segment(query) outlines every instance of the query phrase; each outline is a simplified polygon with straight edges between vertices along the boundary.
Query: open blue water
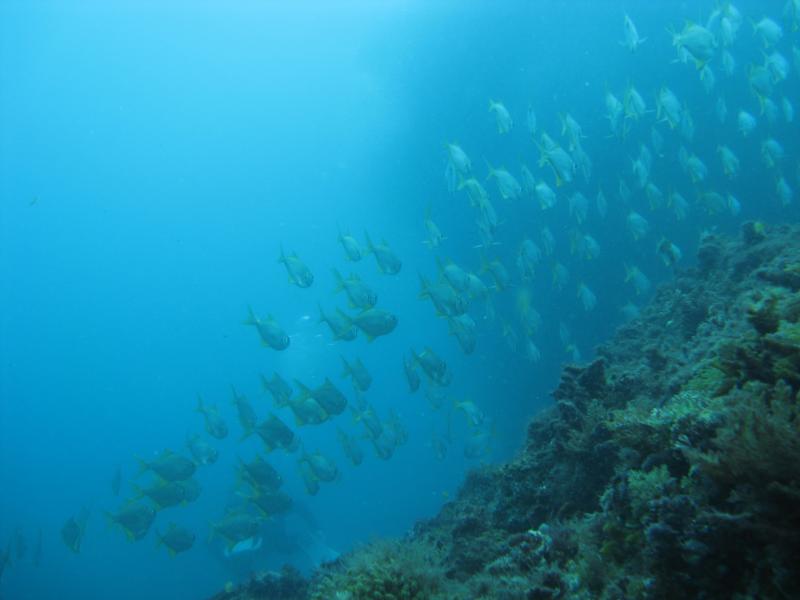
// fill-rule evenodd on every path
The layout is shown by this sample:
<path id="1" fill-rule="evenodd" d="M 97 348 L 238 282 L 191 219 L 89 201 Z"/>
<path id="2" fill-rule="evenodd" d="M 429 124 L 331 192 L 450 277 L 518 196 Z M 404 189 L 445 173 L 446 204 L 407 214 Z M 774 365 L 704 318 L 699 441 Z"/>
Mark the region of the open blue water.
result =
<path id="1" fill-rule="evenodd" d="M 362 541 L 405 533 L 417 519 L 433 517 L 473 465 L 506 460 L 520 444 L 528 419 L 544 407 L 565 361 L 586 360 L 625 318 L 623 306 L 642 305 L 672 271 L 656 250 L 666 238 L 682 251 L 676 267 L 689 267 L 703 232 L 735 232 L 744 220 L 793 221 L 798 218 L 798 131 L 790 109 L 800 108 L 800 37 L 781 1 L 736 1 L 742 21 L 730 46 L 718 34 L 709 65 L 716 83 L 707 92 L 694 60 L 681 62 L 667 27 L 682 30 L 686 18 L 705 25 L 717 3 L 589 1 L 483 2 L 29 2 L 6 0 L 0 6 L 0 548 L 10 556 L 0 579 L 0 596 L 8 599 L 203 598 L 255 571 L 291 563 L 304 570 Z M 257 435 L 243 441 L 229 386 L 247 395 L 262 421 L 272 411 L 294 429 L 308 451 L 318 450 L 338 464 L 340 478 L 307 495 L 293 454 L 278 450 L 265 456 L 282 475 L 296 509 L 262 524 L 260 550 L 226 558 L 221 540 L 208 540 L 212 523 L 245 504 L 236 477 L 237 461 L 265 452 Z M 339 358 L 361 358 L 374 378 L 366 397 L 383 420 L 395 410 L 409 436 L 388 461 L 379 459 L 349 410 L 321 425 L 296 427 L 289 409 L 276 409 L 260 387 L 259 373 L 318 385 L 329 376 L 355 406 L 356 397 Z M 103 517 L 133 495 L 138 456 L 151 459 L 165 447 L 186 454 L 185 439 L 200 432 L 219 449 L 220 459 L 196 472 L 203 491 L 196 502 L 162 510 L 145 539 L 132 543 Z M 481 255 L 502 261 L 511 275 L 511 285 L 469 305 L 477 336 L 475 351 L 465 355 L 429 301 L 419 299 L 419 274 L 436 279 L 436 258 L 451 259 L 492 286 L 491 274 L 481 271 Z M 398 315 L 398 328 L 378 340 L 332 341 L 329 329 L 317 323 L 318 303 L 356 315 L 337 293 L 331 268 L 359 274 L 378 293 L 378 307 Z M 446 143 L 463 147 L 499 218 L 493 244 L 481 250 L 475 211 L 464 191 L 448 192 Z M 558 188 L 551 168 L 538 165 L 542 132 L 569 150 L 559 117 L 568 113 L 583 127 L 580 145 L 592 161 L 592 172 Z M 453 378 L 436 410 L 421 391 L 411 395 L 403 373 L 403 356 L 428 346 L 445 359 Z M 557 206 L 544 210 L 534 195 L 502 199 L 486 164 L 505 167 L 520 181 L 522 163 L 557 193 Z M 350 264 L 337 240 L 338 227 L 359 239 L 386 240 L 404 264 L 398 275 L 381 274 L 372 255 Z M 625 137 L 613 136 L 603 97 L 610 91 L 622 101 L 630 83 L 642 94 L 647 113 L 623 119 Z M 283 352 L 261 346 L 255 330 L 242 324 L 250 304 L 259 316 L 273 315 L 292 338 Z M 694 136 L 656 118 L 656 95 L 666 85 L 693 120 Z M 197 393 L 219 408 L 232 433 L 221 442 L 208 437 L 195 407 Z M 172 521 L 196 533 L 194 547 L 172 559 L 155 541 Z M 281 244 L 308 264 L 316 279 L 307 290 L 290 284 L 279 258 Z M 644 144 L 653 158 L 647 180 L 663 192 L 664 202 L 651 201 L 630 168 Z M 79 554 L 62 542 L 62 525 L 84 507 L 91 511 Z M 531 278 L 524 279 L 516 261 L 525 237 L 544 250 Z M 357 437 L 366 457 L 360 467 L 349 464 L 337 440 L 337 426 Z M 769 49 L 750 24 L 768 15 L 784 33 Z M 694 183 L 679 159 L 681 146 L 707 166 L 705 178 Z M 645 41 L 634 53 L 621 45 L 626 11 Z M 728 145 L 741 161 L 737 178 L 726 178 L 716 149 Z M 510 132 L 500 135 L 489 100 L 502 101 L 515 122 Z M 524 332 L 519 307 L 520 297 L 530 297 L 541 322 Z M 424 224 L 427 208 L 446 239 L 431 250 Z M 649 221 L 647 235 L 635 240 L 627 223 L 632 211 Z M 754 94 L 754 66 L 766 65 L 771 90 Z M 635 265 L 653 284 L 638 294 L 625 272 Z M 739 110 L 753 114 L 757 128 L 746 138 L 737 129 Z M 470 400 L 486 418 L 473 424 L 454 403 Z M 570 277 L 560 291 L 551 281 L 554 263 L 566 266 Z M 590 287 L 598 302 L 588 311 L 577 296 L 579 283 Z M 465 457 L 464 448 L 480 434 L 489 441 L 477 457 Z M 773 166 L 764 161 L 764 144 L 772 139 L 783 149 Z M 585 219 L 568 201 L 578 191 L 589 201 Z M 585 234 L 600 244 L 596 259 L 581 254 Z M 685 218 L 667 198 L 673 191 L 687 199 Z M 737 60 L 732 75 L 723 73 L 723 50 Z M 534 136 L 525 125 L 529 105 L 538 117 Z M 110 485 L 118 465 L 123 475 L 119 498 Z M 548 256 L 541 239 L 546 226 L 556 245 Z M 448 439 L 446 457 L 437 456 L 435 439 Z M 599 190 L 607 197 L 607 212 L 597 207 Z M 720 97 L 729 109 L 726 120 L 719 119 Z M 621 179 L 631 191 L 630 199 L 619 193 Z M 504 323 L 519 341 L 512 349 Z M 34 560 L 41 531 L 41 559 Z"/>

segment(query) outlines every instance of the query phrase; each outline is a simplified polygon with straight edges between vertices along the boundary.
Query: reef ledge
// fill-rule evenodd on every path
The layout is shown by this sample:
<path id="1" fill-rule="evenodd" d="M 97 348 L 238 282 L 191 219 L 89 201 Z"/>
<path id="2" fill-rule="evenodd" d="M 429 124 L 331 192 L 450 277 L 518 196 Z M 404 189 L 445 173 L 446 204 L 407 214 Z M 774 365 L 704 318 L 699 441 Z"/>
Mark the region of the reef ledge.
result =
<path id="1" fill-rule="evenodd" d="M 738 238 L 707 234 L 701 242 L 696 267 L 677 272 L 673 280 L 660 286 L 650 304 L 598 349 L 593 363 L 565 366 L 551 407 L 531 421 L 523 449 L 507 464 L 472 470 L 453 501 L 446 504 L 435 518 L 417 524 L 404 539 L 370 543 L 324 565 L 306 580 L 294 570 L 261 574 L 247 583 L 216 595 L 213 600 L 277 599 L 292 600 L 370 599 L 745 598 L 800 598 L 800 376 L 800 227 L 745 223 Z"/>

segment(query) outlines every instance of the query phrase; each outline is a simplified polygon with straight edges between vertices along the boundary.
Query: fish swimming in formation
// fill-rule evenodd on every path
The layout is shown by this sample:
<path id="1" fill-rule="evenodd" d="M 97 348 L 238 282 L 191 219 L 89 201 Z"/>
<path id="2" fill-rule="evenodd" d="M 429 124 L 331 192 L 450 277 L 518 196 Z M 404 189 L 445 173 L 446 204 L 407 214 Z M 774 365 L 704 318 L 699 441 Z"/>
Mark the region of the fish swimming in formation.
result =
<path id="1" fill-rule="evenodd" d="M 226 514 L 219 522 L 211 523 L 211 539 L 216 535 L 221 536 L 227 543 L 228 549 L 230 549 L 238 543 L 255 536 L 258 532 L 263 520 L 262 518 L 243 512 L 234 511 Z"/>
<path id="2" fill-rule="evenodd" d="M 503 134 L 510 132 L 513 127 L 513 120 L 507 108 L 500 101 L 489 100 L 489 112 L 493 113 L 495 117 L 498 133 Z"/>
<path id="3" fill-rule="evenodd" d="M 332 313 L 326 314 L 321 305 L 318 305 L 320 314 L 319 323 L 326 323 L 329 327 L 333 336 L 334 340 L 352 341 L 357 337 L 358 329 L 339 311 Z"/>
<path id="4" fill-rule="evenodd" d="M 359 466 L 363 461 L 364 455 L 355 438 L 349 435 L 340 428 L 337 428 L 337 437 L 344 453 L 353 466 Z"/>
<path id="5" fill-rule="evenodd" d="M 636 27 L 629 15 L 625 14 L 623 23 L 624 27 L 624 39 L 619 43 L 632 52 L 635 52 L 648 38 L 641 38 Z"/>
<path id="6" fill-rule="evenodd" d="M 195 462 L 199 465 L 209 465 L 215 463 L 218 458 L 218 451 L 209 443 L 198 434 L 195 434 L 187 438 L 186 445 Z"/>
<path id="7" fill-rule="evenodd" d="M 293 506 L 293 502 L 290 496 L 283 492 L 279 491 L 265 491 L 257 488 L 253 494 L 244 496 L 251 505 L 255 506 L 264 518 L 272 518 L 278 515 L 288 512 Z"/>
<path id="8" fill-rule="evenodd" d="M 318 451 L 312 454 L 308 454 L 304 450 L 298 460 L 299 464 L 306 464 L 310 471 L 309 475 L 318 481 L 323 482 L 331 482 L 339 477 L 339 470 L 333 461 Z"/>
<path id="9" fill-rule="evenodd" d="M 253 460 L 249 463 L 245 462 L 240 458 L 238 471 L 240 480 L 248 483 L 254 488 L 271 491 L 276 491 L 283 485 L 283 479 L 276 469 L 261 456 L 257 454 Z"/>
<path id="10" fill-rule="evenodd" d="M 346 255 L 348 261 L 359 262 L 363 256 L 363 252 L 359 244 L 355 238 L 348 234 L 343 234 L 339 227 L 338 237 L 337 239 L 342 246 Z"/>
<path id="11" fill-rule="evenodd" d="M 264 375 L 260 375 L 262 386 L 265 391 L 269 392 L 273 399 L 275 406 L 280 408 L 288 405 L 293 392 L 291 386 L 276 372 L 274 372 L 272 379 L 267 379 Z"/>
<path id="12" fill-rule="evenodd" d="M 445 386 L 450 384 L 452 380 L 452 376 L 445 361 L 438 356 L 431 348 L 426 347 L 419 355 L 412 348 L 410 352 L 415 362 L 420 366 L 430 381 L 434 382 L 436 385 Z"/>
<path id="13" fill-rule="evenodd" d="M 177 481 L 160 481 L 158 480 L 151 485 L 143 488 L 133 484 L 133 489 L 135 493 L 133 500 L 139 500 L 144 497 L 149 498 L 155 505 L 157 510 L 162 510 L 166 508 L 174 507 L 186 502 L 186 491 Z"/>
<path id="14" fill-rule="evenodd" d="M 278 262 L 284 264 L 287 271 L 289 282 L 301 288 L 307 288 L 311 286 L 314 280 L 314 276 L 310 270 L 300 259 L 296 253 L 286 256 L 281 244 L 280 255 Z"/>
<path id="15" fill-rule="evenodd" d="M 415 364 L 413 360 L 405 356 L 403 358 L 403 364 L 405 376 L 411 393 L 415 393 L 420 387 L 420 378 L 418 373 L 415 368 Z"/>
<path id="16" fill-rule="evenodd" d="M 392 251 L 385 240 L 378 244 L 373 243 L 368 233 L 365 233 L 368 251 L 374 255 L 379 269 L 381 273 L 389 275 L 394 275 L 400 272 L 403 263 L 400 260 Z"/>
<path id="17" fill-rule="evenodd" d="M 427 237 L 423 242 L 428 248 L 433 249 L 438 247 L 445 238 L 436 223 L 431 218 L 431 211 L 430 204 L 426 210 L 424 222 L 425 230 L 426 228 Z"/>
<path id="18" fill-rule="evenodd" d="M 146 536 L 155 519 L 156 513 L 155 509 L 147 505 L 135 502 L 129 502 L 120 509 L 116 514 L 108 512 L 105 513 L 110 525 L 119 525 L 122 529 L 129 541 L 136 541 L 140 540 Z"/>
<path id="19" fill-rule="evenodd" d="M 306 425 L 317 425 L 325 422 L 330 419 L 333 415 L 328 412 L 317 399 L 314 391 L 298 380 L 294 381 L 299 391 L 298 395 L 290 399 L 286 404 L 295 416 L 295 422 L 298 427 Z"/>
<path id="20" fill-rule="evenodd" d="M 70 517 L 63 525 L 61 531 L 61 537 L 67 547 L 76 554 L 80 553 L 81 546 L 90 514 L 90 510 L 84 507 L 80 512 L 77 517 Z"/>
<path id="21" fill-rule="evenodd" d="M 166 532 L 162 534 L 156 531 L 157 542 L 156 547 L 165 546 L 171 557 L 175 557 L 179 553 L 187 551 L 194 545 L 195 539 L 195 534 L 184 527 L 179 526 L 174 523 L 170 523 Z"/>
<path id="22" fill-rule="evenodd" d="M 226 423 L 219 414 L 216 406 L 205 406 L 201 397 L 198 393 L 196 411 L 203 415 L 205 421 L 205 425 L 207 433 L 216 439 L 224 439 L 228 434 L 228 429 Z"/>
<path id="23" fill-rule="evenodd" d="M 233 385 L 231 386 L 232 396 L 232 403 L 236 408 L 243 431 L 241 438 L 243 440 L 253 433 L 257 424 L 257 416 L 254 409 L 245 396 L 238 393 Z"/>
<path id="24" fill-rule="evenodd" d="M 360 358 L 357 358 L 354 362 L 350 363 L 343 357 L 341 357 L 344 367 L 343 377 L 350 378 L 355 389 L 361 392 L 366 392 L 369 388 L 372 382 L 372 378 Z"/>
<path id="25" fill-rule="evenodd" d="M 275 415 L 270 413 L 265 420 L 256 427 L 255 431 L 261 439 L 267 451 L 270 452 L 277 448 L 281 448 L 287 451 L 291 452 L 295 449 L 296 439 L 294 433 Z"/>
<path id="26" fill-rule="evenodd" d="M 344 279 L 336 269 L 333 269 L 333 273 L 336 280 L 335 292 L 345 291 L 349 301 L 351 308 L 357 308 L 362 310 L 366 310 L 374 307 L 377 301 L 377 294 L 355 274 L 351 274 L 350 278 Z"/>
<path id="27" fill-rule="evenodd" d="M 366 336 L 368 341 L 371 342 L 378 337 L 390 334 L 396 328 L 398 321 L 397 316 L 387 311 L 375 308 L 371 308 L 363 311 L 354 317 L 348 317 L 351 323 L 358 327 L 361 332 Z"/>
<path id="28" fill-rule="evenodd" d="M 287 349 L 290 344 L 290 338 L 273 317 L 270 314 L 264 321 L 256 317 L 251 307 L 248 306 L 248 317 L 243 323 L 249 326 L 254 326 L 258 332 L 263 346 L 272 348 L 279 351 Z"/>
<path id="29" fill-rule="evenodd" d="M 307 387 L 295 379 L 295 383 L 299 390 L 298 402 L 312 397 L 316 403 L 320 405 L 328 416 L 339 415 L 344 411 L 347 405 L 347 399 L 337 387 L 331 382 L 329 378 L 325 378 L 324 383 L 313 389 Z"/>
<path id="30" fill-rule="evenodd" d="M 188 479 L 195 473 L 196 465 L 192 460 L 174 452 L 169 449 L 165 449 L 154 459 L 149 461 L 138 457 L 140 467 L 139 474 L 149 470 L 153 472 L 164 480 L 170 482 L 178 481 Z"/>

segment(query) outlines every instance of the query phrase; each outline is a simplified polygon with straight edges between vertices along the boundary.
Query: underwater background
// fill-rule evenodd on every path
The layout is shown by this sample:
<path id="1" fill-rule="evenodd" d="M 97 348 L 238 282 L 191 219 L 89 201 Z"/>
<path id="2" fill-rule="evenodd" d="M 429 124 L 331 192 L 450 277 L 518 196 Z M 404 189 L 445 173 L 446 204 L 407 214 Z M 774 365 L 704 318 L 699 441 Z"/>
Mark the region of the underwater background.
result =
<path id="1" fill-rule="evenodd" d="M 594 348 L 646 303 L 656 285 L 691 264 L 704 232 L 736 232 L 744 221 L 795 222 L 798 216 L 798 139 L 794 108 L 800 103 L 800 45 L 792 2 L 736 1 L 742 20 L 727 46 L 718 33 L 708 59 L 690 55 L 703 41 L 675 46 L 668 28 L 685 32 L 686 20 L 708 25 L 716 2 L 363 2 L 31 3 L 9 0 L 0 4 L 0 487 L 1 598 L 203 598 L 257 570 L 293 564 L 303 571 L 373 538 L 402 535 L 419 519 L 432 517 L 454 493 L 472 466 L 509 459 L 522 443 L 528 419 L 548 405 L 563 363 L 591 360 Z M 166 448 L 189 457 L 186 440 L 198 433 L 218 449 L 218 461 L 197 467 L 198 499 L 160 510 L 140 541 L 129 542 L 122 527 L 106 522 L 153 480 L 138 471 Z M 356 274 L 377 293 L 377 306 L 397 316 L 397 327 L 376 339 L 334 340 L 318 309 L 355 315 L 331 270 Z M 258 378 L 274 374 L 315 387 L 329 379 L 348 399 L 348 409 L 321 424 L 298 426 L 290 408 L 276 406 Z M 457 340 L 461 314 L 440 315 L 420 293 L 420 275 L 433 282 L 446 263 L 475 274 L 489 287 L 488 298 L 451 288 L 469 304 L 474 350 Z M 238 465 L 263 455 L 280 474 L 293 508 L 267 519 L 251 508 Z M 248 398 L 260 422 L 274 413 L 293 430 L 303 447 L 267 452 L 259 435 L 243 437 L 230 386 Z M 463 149 L 472 163 L 459 182 L 474 174 L 498 215 L 488 241 L 475 222 L 487 216 L 452 180 L 453 148 Z M 348 232 L 366 249 L 366 232 L 403 261 L 398 274 L 382 273 L 373 255 L 350 262 L 337 237 Z M 452 381 L 440 387 L 417 365 L 423 384 L 412 394 L 402 361 L 428 347 L 446 362 Z M 297 459 L 314 451 L 337 465 L 338 476 L 310 495 Z M 237 510 L 258 516 L 257 549 L 212 531 Z M 262 346 L 255 328 L 244 325 L 250 306 L 261 319 L 271 314 L 292 340 L 284 351 Z M 398 434 L 388 456 L 379 456 L 363 423 L 364 399 Z M 195 534 L 193 547 L 172 557 L 156 542 L 172 522 Z M 198 394 L 226 420 L 230 435 L 214 440 L 196 409 Z M 288 282 L 281 252 L 295 253 L 315 276 L 307 289 Z M 362 360 L 373 380 L 363 397 L 343 375 L 342 358 Z M 574 156 L 568 181 L 557 186 L 558 163 L 541 133 Z M 78 553 L 65 544 L 65 522 L 88 513 Z M 491 169 L 503 166 L 521 183 L 515 197 L 505 198 Z M 556 194 L 552 208 L 523 182 L 522 165 Z M 339 443 L 340 428 L 364 450 L 363 463 L 353 466 Z M 680 122 L 670 124 L 663 94 L 667 88 L 679 99 Z M 503 103 L 514 123 L 506 133 L 489 100 Z M 627 14 L 644 42 L 625 48 Z M 720 145 L 734 152 L 738 168 L 726 175 Z M 625 105 L 617 122 L 609 112 L 608 93 Z M 628 101 L 633 86 L 647 106 L 640 115 Z M 755 130 L 743 132 L 740 110 L 753 116 Z M 766 16 L 783 30 L 776 40 L 769 26 L 757 27 Z M 505 265 L 509 281 L 499 281 L 491 261 Z M 433 221 L 444 239 L 433 238 L 425 220 Z M 122 474 L 119 495 L 111 489 L 116 470 Z M 583 131 L 572 139 L 567 114 Z M 553 276 L 554 264 L 566 269 L 565 280 Z M 576 166 L 577 148 L 592 162 Z M 729 74 L 721 56 L 736 57 Z"/>

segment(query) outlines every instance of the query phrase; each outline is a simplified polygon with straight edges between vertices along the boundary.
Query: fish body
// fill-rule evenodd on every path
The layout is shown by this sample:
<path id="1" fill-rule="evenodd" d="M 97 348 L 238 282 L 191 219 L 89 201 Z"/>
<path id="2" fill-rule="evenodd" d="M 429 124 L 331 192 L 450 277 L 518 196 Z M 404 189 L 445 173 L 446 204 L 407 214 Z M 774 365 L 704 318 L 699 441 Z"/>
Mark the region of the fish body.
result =
<path id="1" fill-rule="evenodd" d="M 701 25 L 688 22 L 680 33 L 673 33 L 672 38 L 673 46 L 679 50 L 684 50 L 688 52 L 695 61 L 697 66 L 698 70 L 702 69 L 706 64 L 714 55 L 717 45 L 715 37 L 711 31 Z"/>
<path id="2" fill-rule="evenodd" d="M 196 411 L 203 415 L 205 422 L 206 431 L 213 437 L 217 439 L 224 439 L 228 434 L 228 428 L 226 423 L 219 414 L 216 406 L 205 406 L 200 395 L 198 393 Z"/>
<path id="3" fill-rule="evenodd" d="M 658 94 L 656 103 L 657 107 L 657 119 L 666 121 L 672 129 L 677 128 L 681 123 L 683 119 L 683 109 L 678 99 L 672 91 L 666 87 L 662 87 Z"/>
<path id="4" fill-rule="evenodd" d="M 522 193 L 522 188 L 520 184 L 509 171 L 504 168 L 495 168 L 489 165 L 489 174 L 487 179 L 494 179 L 498 190 L 502 198 L 508 200 L 512 200 L 519 199 Z"/>
<path id="5" fill-rule="evenodd" d="M 640 36 L 634 23 L 628 14 L 624 14 L 623 27 L 624 37 L 620 44 L 631 52 L 635 52 L 647 39 Z"/>
<path id="6" fill-rule="evenodd" d="M 62 525 L 61 534 L 62 540 L 69 549 L 76 554 L 80 553 L 80 550 L 88 521 L 90 512 L 87 508 L 83 508 L 77 517 L 71 517 Z"/>
<path id="7" fill-rule="evenodd" d="M 172 557 L 178 554 L 189 550 L 194 544 L 196 537 L 194 533 L 171 522 L 167 531 L 163 534 L 156 532 L 157 540 L 157 547 L 164 546 Z"/>
<path id="8" fill-rule="evenodd" d="M 232 403 L 236 408 L 243 431 L 242 439 L 248 437 L 254 430 L 257 424 L 257 416 L 252 406 L 248 400 L 244 395 L 238 393 L 235 388 L 231 385 L 232 395 Z"/>
<path id="9" fill-rule="evenodd" d="M 338 469 L 333 461 L 319 452 L 312 453 L 314 454 L 303 453 L 299 461 L 308 465 L 312 474 L 318 481 L 327 482 L 331 482 L 337 479 L 339 475 Z"/>
<path id="10" fill-rule="evenodd" d="M 419 389 L 420 383 L 420 378 L 418 373 L 415 368 L 415 363 L 404 355 L 403 362 L 404 373 L 411 393 L 415 393 Z"/>
<path id="11" fill-rule="evenodd" d="M 395 315 L 387 311 L 380 309 L 373 308 L 363 311 L 350 319 L 366 336 L 368 341 L 372 341 L 376 338 L 391 333 L 397 325 L 398 319 Z"/>
<path id="12" fill-rule="evenodd" d="M 264 490 L 273 491 L 277 490 L 282 486 L 283 480 L 281 476 L 273 466 L 262 457 L 258 455 L 249 463 L 239 460 L 239 475 L 240 479 L 249 483 L 252 487 Z"/>
<path id="13" fill-rule="evenodd" d="M 418 364 L 429 379 L 437 385 L 444 386 L 449 385 L 452 380 L 452 375 L 448 368 L 447 363 L 442 359 L 430 348 L 426 347 L 419 355 L 412 348 L 411 353 L 413 360 Z"/>
<path id="14" fill-rule="evenodd" d="M 339 229 L 338 235 L 337 239 L 344 250 L 347 260 L 354 262 L 360 261 L 363 256 L 363 252 L 361 247 L 357 240 L 352 235 L 344 233 Z"/>
<path id="15" fill-rule="evenodd" d="M 130 502 L 121 508 L 116 514 L 106 513 L 109 522 L 120 526 L 130 541 L 136 541 L 140 540 L 146 536 L 155 519 L 156 513 L 155 509 L 144 504 L 134 502 Z"/>
<path id="16" fill-rule="evenodd" d="M 448 282 L 444 281 L 430 282 L 421 274 L 419 274 L 421 289 L 419 295 L 421 299 L 430 299 L 436 309 L 438 316 L 446 316 L 463 314 L 468 309 L 468 303 L 466 299 L 458 294 Z"/>
<path id="17" fill-rule="evenodd" d="M 314 280 L 314 276 L 310 270 L 294 252 L 287 256 L 284 252 L 282 245 L 280 251 L 280 255 L 278 262 L 283 264 L 287 271 L 289 282 L 301 288 L 307 288 L 311 286 Z"/>
<path id="18" fill-rule="evenodd" d="M 367 243 L 368 251 L 374 255 L 379 269 L 383 274 L 392 275 L 399 273 L 402 267 L 402 262 L 389 247 L 385 240 L 378 244 L 373 243 L 368 233 L 365 232 Z"/>
<path id="19" fill-rule="evenodd" d="M 323 408 L 327 415 L 332 416 L 341 414 L 345 409 L 347 405 L 347 399 L 337 387 L 331 382 L 329 378 L 325 378 L 324 383 L 314 389 L 310 389 L 298 381 L 295 382 L 300 391 L 299 398 L 302 399 L 311 397 Z"/>
<path id="20" fill-rule="evenodd" d="M 354 362 L 350 363 L 342 356 L 344 367 L 343 377 L 350 377 L 354 387 L 357 391 L 366 392 L 372 384 L 372 377 L 367 370 L 360 358 L 357 358 Z"/>
<path id="21" fill-rule="evenodd" d="M 136 493 L 135 501 L 145 496 L 155 503 L 157 510 L 178 506 L 186 501 L 186 491 L 178 482 L 172 481 L 162 482 L 158 481 L 150 486 L 142 488 L 134 484 L 133 488 Z"/>
<path id="22" fill-rule="evenodd" d="M 274 372 L 272 379 L 267 379 L 264 375 L 260 375 L 262 387 L 265 391 L 269 392 L 273 399 L 275 406 L 280 408 L 288 405 L 293 392 L 291 386 L 276 372 Z"/>
<path id="23" fill-rule="evenodd" d="M 377 294 L 355 274 L 351 274 L 346 280 L 336 269 L 333 269 L 333 273 L 336 280 L 335 292 L 344 291 L 348 298 L 351 307 L 366 310 L 374 307 L 377 301 Z"/>
<path id="24" fill-rule="evenodd" d="M 571 156 L 560 146 L 549 138 L 546 134 L 542 134 L 539 146 L 540 156 L 539 165 L 543 166 L 547 165 L 551 167 L 556 179 L 557 188 L 573 181 L 577 168 L 575 163 Z"/>
<path id="25" fill-rule="evenodd" d="M 513 127 L 513 120 L 507 108 L 500 101 L 489 100 L 489 112 L 494 114 L 497 127 L 498 133 L 503 134 L 510 132 Z"/>
<path id="26" fill-rule="evenodd" d="M 737 177 L 739 172 L 740 162 L 738 158 L 732 150 L 727 145 L 720 145 L 717 149 L 723 168 L 723 172 L 728 178 L 733 179 Z"/>
<path id="27" fill-rule="evenodd" d="M 290 339 L 288 335 L 270 314 L 265 320 L 259 319 L 254 313 L 251 307 L 248 307 L 248 316 L 244 323 L 246 325 L 255 327 L 260 337 L 262 345 L 266 347 L 270 347 L 278 351 L 282 351 L 289 347 L 290 343 Z"/>
<path id="28" fill-rule="evenodd" d="M 293 501 L 287 494 L 281 491 L 267 491 L 257 490 L 254 494 L 246 497 L 249 502 L 258 509 L 263 517 L 270 518 L 287 512 L 293 507 Z"/>
<path id="29" fill-rule="evenodd" d="M 354 437 L 349 435 L 341 429 L 338 429 L 337 434 L 338 439 L 342 447 L 343 452 L 350 462 L 355 466 L 360 465 L 363 461 L 363 452 Z"/>
<path id="30" fill-rule="evenodd" d="M 319 321 L 328 325 L 335 340 L 351 341 L 357 338 L 357 329 L 350 323 L 348 319 L 342 317 L 341 313 L 337 312 L 326 314 L 322 306 L 318 306 L 320 314 Z"/>
<path id="31" fill-rule="evenodd" d="M 232 512 L 225 515 L 221 521 L 211 524 L 212 532 L 212 538 L 214 534 L 222 536 L 228 543 L 228 547 L 232 547 L 236 544 L 256 535 L 262 523 L 262 519 L 251 514 L 239 512 Z"/>
<path id="32" fill-rule="evenodd" d="M 269 414 L 267 418 L 254 429 L 259 436 L 268 452 L 277 448 L 281 448 L 287 451 L 294 451 L 296 439 L 293 432 L 278 417 L 273 414 Z"/>
<path id="33" fill-rule="evenodd" d="M 190 478 L 195 473 L 196 467 L 195 462 L 184 456 L 176 453 L 168 449 L 164 449 L 155 459 L 149 461 L 139 458 L 140 473 L 150 470 L 167 482 L 171 482 L 178 481 Z"/>

